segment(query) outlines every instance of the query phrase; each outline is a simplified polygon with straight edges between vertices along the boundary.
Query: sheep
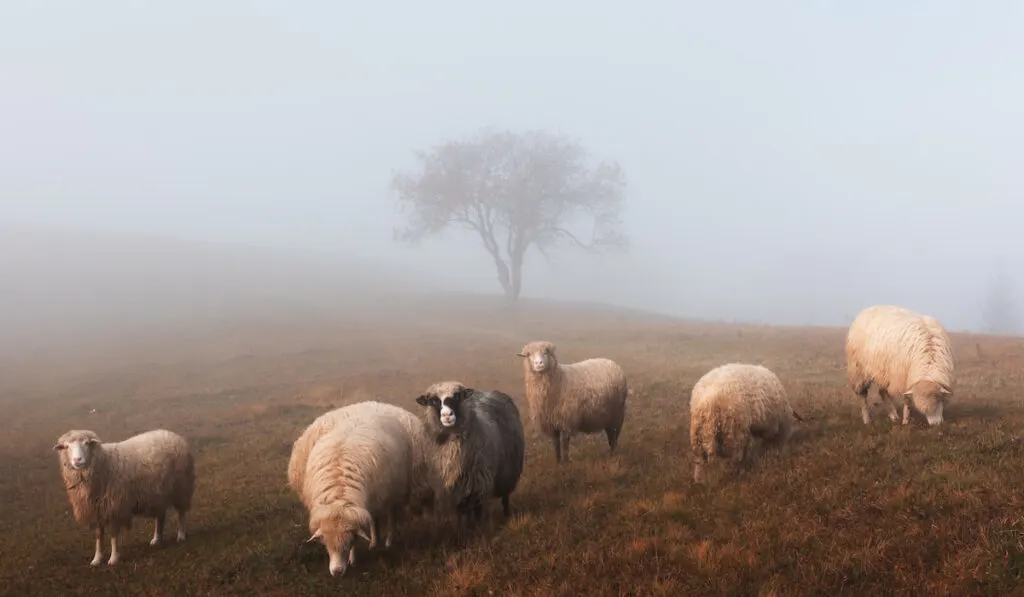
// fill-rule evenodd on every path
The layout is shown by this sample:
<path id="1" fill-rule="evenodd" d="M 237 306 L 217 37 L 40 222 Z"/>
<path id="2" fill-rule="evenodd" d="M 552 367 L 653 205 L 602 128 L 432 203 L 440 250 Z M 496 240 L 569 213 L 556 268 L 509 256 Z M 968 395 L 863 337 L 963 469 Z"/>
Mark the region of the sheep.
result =
<path id="1" fill-rule="evenodd" d="M 469 519 L 479 522 L 482 516 L 484 502 L 488 496 L 500 498 L 505 519 L 511 515 L 509 497 L 519 482 L 525 460 L 525 438 L 519 410 L 512 398 L 500 391 L 478 391 L 456 381 L 447 381 L 434 384 L 415 400 L 423 409 L 422 417 L 428 430 L 438 446 L 435 456 L 437 469 L 441 477 L 447 506 L 454 506 L 460 530 Z"/>
<path id="2" fill-rule="evenodd" d="M 908 425 L 911 405 L 926 417 L 929 426 L 942 424 L 944 408 L 952 398 L 954 387 L 954 356 L 950 339 L 942 325 L 935 319 L 898 306 L 877 305 L 866 308 L 859 313 L 849 328 L 845 346 L 848 381 L 854 392 L 862 400 L 862 417 L 864 424 L 869 424 L 871 419 L 868 407 L 868 392 L 872 383 L 876 385 L 882 400 L 888 407 L 890 420 L 895 423 L 898 419 L 895 396 L 903 396 L 902 425 Z"/>
<path id="3" fill-rule="evenodd" d="M 155 518 L 155 527 L 151 545 L 155 546 L 161 543 L 167 508 L 176 510 L 178 523 L 177 541 L 186 540 L 186 514 L 190 508 L 195 484 L 194 460 L 185 438 L 168 430 L 158 429 L 139 434 L 119 442 L 103 443 L 92 430 L 70 430 L 59 437 L 52 449 L 59 453 L 62 476 L 76 521 L 87 524 L 95 532 L 95 553 L 91 566 L 102 564 L 104 532 L 109 532 L 111 549 L 108 565 L 116 565 L 120 558 L 118 540 L 120 531 L 130 529 L 135 516 Z"/>
<path id="4" fill-rule="evenodd" d="M 690 409 L 690 438 L 691 450 L 695 460 L 694 481 L 701 484 L 704 480 L 704 471 L 710 457 L 732 458 L 739 466 L 747 463 L 756 439 L 766 444 L 780 446 L 789 440 L 793 432 L 793 419 L 804 420 L 791 408 L 786 391 L 778 377 L 764 366 L 739 363 L 729 363 L 714 368 L 701 377 L 691 390 Z"/>
<path id="5" fill-rule="evenodd" d="M 402 423 L 413 443 L 413 492 L 412 505 L 419 509 L 434 504 L 440 491 L 440 480 L 434 465 L 433 453 L 435 446 L 419 417 L 401 407 L 376 401 L 365 401 L 329 411 L 321 415 L 311 423 L 293 444 L 292 450 L 287 472 L 288 484 L 296 494 L 300 494 L 309 452 L 318 440 L 336 427 L 343 421 L 356 417 L 373 417 L 379 415 L 393 416 Z"/>
<path id="6" fill-rule="evenodd" d="M 391 547 L 394 529 L 411 496 L 412 482 L 413 443 L 404 427 L 396 418 L 377 412 L 365 417 L 355 417 L 341 422 L 317 441 L 309 452 L 303 477 L 301 494 L 309 515 L 308 527 L 311 535 L 307 542 L 320 541 L 329 553 L 329 571 L 332 576 L 343 575 L 348 566 L 355 563 L 355 536 L 367 540 L 371 549 L 377 547 L 379 522 L 385 520 L 385 547 Z M 347 552 L 347 562 L 342 556 Z"/>
<path id="7" fill-rule="evenodd" d="M 553 342 L 535 341 L 525 345 L 517 356 L 524 358 L 525 392 L 534 425 L 538 425 L 541 432 L 552 439 L 557 463 L 569 462 L 569 446 L 572 435 L 577 433 L 588 434 L 604 431 L 610 448 L 610 455 L 614 455 L 623 424 L 627 397 L 630 393 L 624 372 L 618 364 L 608 358 L 593 358 L 570 364 L 559 364 Z"/>

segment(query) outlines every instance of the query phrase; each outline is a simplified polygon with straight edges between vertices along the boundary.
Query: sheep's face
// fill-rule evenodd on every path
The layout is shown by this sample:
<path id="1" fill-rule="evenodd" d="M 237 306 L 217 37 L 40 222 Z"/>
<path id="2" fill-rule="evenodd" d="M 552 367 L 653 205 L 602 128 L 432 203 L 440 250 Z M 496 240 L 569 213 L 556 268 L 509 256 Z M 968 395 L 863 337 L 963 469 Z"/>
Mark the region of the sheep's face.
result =
<path id="1" fill-rule="evenodd" d="M 311 542 L 317 541 L 324 545 L 329 555 L 329 571 L 332 576 L 344 575 L 347 569 L 347 565 L 351 562 L 349 558 L 356 536 L 370 541 L 369 530 L 373 520 L 365 509 L 349 507 L 339 513 L 323 518 L 310 519 L 310 529 L 313 535 L 306 541 Z"/>
<path id="2" fill-rule="evenodd" d="M 56 451 L 60 452 L 62 460 L 73 470 L 82 470 L 88 468 L 92 462 L 93 450 L 102 442 L 94 432 L 85 430 L 74 430 L 66 433 L 59 438 L 53 448 Z"/>
<path id="3" fill-rule="evenodd" d="M 516 355 L 526 359 L 527 368 L 536 373 L 543 373 L 555 367 L 557 363 L 555 356 L 555 346 L 549 342 L 533 342 L 524 346 L 522 351 Z"/>
<path id="4" fill-rule="evenodd" d="M 931 426 L 938 425 L 943 422 L 943 413 L 945 404 L 952 395 L 951 390 L 938 383 L 928 380 L 917 382 L 903 397 L 910 399 L 916 409 L 924 415 Z"/>
<path id="5" fill-rule="evenodd" d="M 432 410 L 443 428 L 450 429 L 457 426 L 461 419 L 461 403 L 475 391 L 456 382 L 444 382 L 431 386 L 427 392 L 416 399 L 417 403 Z"/>

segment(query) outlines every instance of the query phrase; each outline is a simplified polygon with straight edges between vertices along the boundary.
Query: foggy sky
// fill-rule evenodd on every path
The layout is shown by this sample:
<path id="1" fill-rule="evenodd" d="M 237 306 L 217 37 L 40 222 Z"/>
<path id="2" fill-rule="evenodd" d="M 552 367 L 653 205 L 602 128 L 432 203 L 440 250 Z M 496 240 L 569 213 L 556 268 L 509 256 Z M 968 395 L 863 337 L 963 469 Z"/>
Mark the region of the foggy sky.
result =
<path id="1" fill-rule="evenodd" d="M 468 2 L 184 2 L 7 2 L 0 10 L 0 221 L 48 227 L 100 229 L 273 247 L 322 257 L 392 264 L 428 272 L 452 287 L 499 292 L 491 261 L 469 233 L 449 234 L 416 250 L 392 242 L 392 228 L 400 223 L 389 184 L 393 170 L 414 167 L 413 152 L 491 126 L 514 129 L 539 128 L 574 136 L 599 159 L 619 160 L 628 179 L 625 219 L 631 252 L 603 262 L 564 252 L 550 265 L 531 252 L 525 271 L 524 296 L 602 301 L 689 316 L 803 324 L 844 324 L 866 304 L 894 302 L 939 316 L 951 329 L 977 328 L 987 280 L 1002 270 L 1019 286 L 1024 245 L 1018 235 L 1024 200 L 1024 4 L 1008 0 L 979 3 L 914 0 L 899 2 L 521 2 L 499 6 Z"/>

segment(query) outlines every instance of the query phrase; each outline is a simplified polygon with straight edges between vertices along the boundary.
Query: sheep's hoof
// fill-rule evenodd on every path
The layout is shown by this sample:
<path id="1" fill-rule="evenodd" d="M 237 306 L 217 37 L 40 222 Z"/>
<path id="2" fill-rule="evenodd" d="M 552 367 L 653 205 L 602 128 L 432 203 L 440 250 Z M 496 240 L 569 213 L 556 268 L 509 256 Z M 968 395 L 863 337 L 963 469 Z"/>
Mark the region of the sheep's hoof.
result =
<path id="1" fill-rule="evenodd" d="M 186 534 L 181 532 L 180 531 L 177 535 L 177 540 L 178 542 L 182 542 L 186 540 Z"/>
<path id="2" fill-rule="evenodd" d="M 151 539 L 150 544 L 152 546 L 156 546 L 160 545 L 161 541 L 159 538 L 155 537 Z"/>
<path id="3" fill-rule="evenodd" d="M 392 539 L 389 535 L 385 540 L 385 544 L 384 545 L 385 549 L 390 548 L 392 545 Z"/>
<path id="4" fill-rule="evenodd" d="M 91 566 L 100 566 L 102 563 L 102 559 L 100 555 L 96 555 L 92 561 L 90 563 Z"/>
<path id="5" fill-rule="evenodd" d="M 111 556 L 111 557 L 108 561 L 108 566 L 114 566 L 118 564 L 119 560 L 119 558 L 115 556 Z"/>

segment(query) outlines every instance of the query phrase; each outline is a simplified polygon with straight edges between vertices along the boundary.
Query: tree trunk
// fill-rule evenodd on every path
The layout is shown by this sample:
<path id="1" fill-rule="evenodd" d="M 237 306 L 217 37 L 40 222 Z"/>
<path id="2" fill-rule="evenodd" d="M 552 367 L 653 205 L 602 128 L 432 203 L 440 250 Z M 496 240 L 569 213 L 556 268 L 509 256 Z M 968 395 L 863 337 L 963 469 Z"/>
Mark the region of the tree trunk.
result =
<path id="1" fill-rule="evenodd" d="M 517 301 L 521 293 L 522 281 L 522 256 L 512 256 L 511 260 L 510 277 L 509 283 L 505 288 L 505 297 L 510 301 Z"/>
<path id="2" fill-rule="evenodd" d="M 525 250 L 518 241 L 515 245 L 509 244 L 510 255 L 508 264 L 503 258 L 497 244 L 492 237 L 481 233 L 481 236 L 488 251 L 492 256 L 497 270 L 498 280 L 504 291 L 505 298 L 510 302 L 514 302 L 518 300 L 521 290 L 521 276 L 523 260 Z"/>
<path id="3" fill-rule="evenodd" d="M 502 259 L 495 257 L 495 264 L 498 271 L 498 280 L 503 289 L 505 297 L 514 300 L 513 295 L 517 295 L 518 293 L 514 291 L 514 285 L 512 281 L 510 271 L 508 267 Z"/>

